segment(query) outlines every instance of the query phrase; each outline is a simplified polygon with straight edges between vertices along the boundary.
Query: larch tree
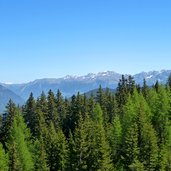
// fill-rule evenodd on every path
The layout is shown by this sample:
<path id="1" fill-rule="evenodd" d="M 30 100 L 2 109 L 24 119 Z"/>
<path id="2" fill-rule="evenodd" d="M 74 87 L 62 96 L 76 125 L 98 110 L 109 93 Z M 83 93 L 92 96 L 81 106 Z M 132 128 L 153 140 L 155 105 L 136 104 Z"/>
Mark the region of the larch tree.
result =
<path id="1" fill-rule="evenodd" d="M 115 166 L 118 165 L 120 165 L 121 155 L 122 150 L 120 149 L 122 149 L 121 144 L 122 146 L 122 136 L 123 132 L 122 131 L 122 127 L 119 116 L 116 116 L 114 119 L 112 124 L 108 129 L 109 134 L 108 137 L 111 149 L 113 162 L 114 162 Z"/>
<path id="2" fill-rule="evenodd" d="M 3 148 L 2 144 L 0 142 L 0 170 L 3 171 L 8 171 L 9 167 L 9 162 L 8 155 L 6 154 L 4 149 Z"/>
<path id="3" fill-rule="evenodd" d="M 34 169 L 34 163 L 32 153 L 32 144 L 30 140 L 31 136 L 30 138 L 31 135 L 29 130 L 24 122 L 24 120 L 20 112 L 18 111 L 16 111 L 16 115 L 12 124 L 10 131 L 9 140 L 8 138 L 7 145 L 10 157 L 10 170 L 13 170 L 13 168 L 16 168 L 16 171 L 19 170 L 29 171 Z"/>

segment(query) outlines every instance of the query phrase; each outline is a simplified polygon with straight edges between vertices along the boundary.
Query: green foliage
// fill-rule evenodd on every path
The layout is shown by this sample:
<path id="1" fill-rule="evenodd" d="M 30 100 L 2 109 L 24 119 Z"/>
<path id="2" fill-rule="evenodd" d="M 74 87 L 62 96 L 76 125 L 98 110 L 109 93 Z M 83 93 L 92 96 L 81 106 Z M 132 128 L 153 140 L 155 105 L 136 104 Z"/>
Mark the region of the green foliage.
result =
<path id="1" fill-rule="evenodd" d="M 171 87 L 171 73 L 168 78 L 167 84 L 169 87 L 170 89 Z"/>
<path id="2" fill-rule="evenodd" d="M 112 124 L 108 130 L 109 131 L 108 138 L 110 145 L 112 154 L 112 158 L 115 165 L 115 166 L 120 164 L 121 157 L 121 153 L 122 137 L 122 126 L 120 120 L 120 119 L 117 115 L 114 119 L 114 120 Z"/>
<path id="3" fill-rule="evenodd" d="M 0 125 L 2 125 L 2 116 L 0 114 Z"/>
<path id="4" fill-rule="evenodd" d="M 8 165 L 9 163 L 7 154 L 5 154 L 5 150 L 3 148 L 1 143 L 0 146 L 0 170 L 3 171 L 8 171 Z"/>
<path id="5" fill-rule="evenodd" d="M 59 90 L 57 91 L 56 104 L 58 116 L 59 117 L 58 120 L 58 125 L 59 123 L 58 127 L 62 128 L 63 126 L 64 121 L 66 118 L 66 114 L 67 110 L 66 112 L 66 106 L 64 100 L 60 91 Z"/>
<path id="6" fill-rule="evenodd" d="M 14 141 L 12 144 L 11 142 L 9 149 L 8 148 L 9 152 L 9 170 L 12 171 L 22 171 L 23 170 L 21 161 L 19 157 L 18 151 L 16 147 L 16 143 Z"/>
<path id="7" fill-rule="evenodd" d="M 23 118 L 19 111 L 17 111 L 12 126 L 10 130 L 10 134 L 7 146 L 9 151 L 10 159 L 10 169 L 13 170 L 20 170 L 29 171 L 33 169 L 34 168 L 34 164 L 31 152 L 30 131 L 29 133 L 29 130 L 27 128 Z"/>
<path id="8" fill-rule="evenodd" d="M 144 166 L 142 163 L 137 160 L 135 160 L 130 166 L 129 164 L 129 169 L 132 171 L 145 171 Z"/>
<path id="9" fill-rule="evenodd" d="M 86 120 L 80 119 L 80 120 L 78 128 L 76 128 L 74 137 L 73 138 L 71 134 L 70 143 L 70 160 L 71 165 L 70 166 L 70 170 L 91 170 L 95 171 L 100 170 L 98 171 L 109 170 L 113 170 L 113 166 L 111 161 L 110 156 L 111 155 L 109 145 L 105 136 L 105 133 L 102 124 L 94 123 L 89 117 L 85 119 Z"/>
<path id="10" fill-rule="evenodd" d="M 111 151 L 108 140 L 107 139 L 105 131 L 103 124 L 103 113 L 99 105 L 98 104 L 95 106 L 94 115 L 94 121 L 92 125 L 94 125 L 92 130 L 91 131 L 93 139 L 94 140 L 92 146 L 95 151 L 94 154 L 96 155 L 92 158 L 94 158 L 95 170 L 97 169 L 99 171 L 107 170 L 110 171 L 114 170 L 111 158 Z"/>
<path id="11" fill-rule="evenodd" d="M 79 126 L 75 129 L 75 133 L 74 138 L 70 132 L 70 140 L 69 144 L 70 150 L 70 156 L 69 154 L 70 160 L 70 170 L 74 171 L 75 170 L 86 170 L 91 167 L 89 163 L 89 159 L 91 161 L 89 154 L 90 146 L 90 140 L 91 142 L 90 136 L 90 132 L 91 126 L 89 120 L 86 120 L 84 123 L 83 119 L 80 118 Z M 89 164 L 89 168 L 88 166 Z"/>
<path id="12" fill-rule="evenodd" d="M 103 124 L 103 113 L 101 108 L 99 104 L 97 103 L 95 106 L 93 113 L 93 119 L 96 123 Z"/>
<path id="13" fill-rule="evenodd" d="M 52 122 L 51 123 L 49 129 L 46 136 L 45 143 L 45 148 L 47 155 L 47 162 L 49 166 L 51 171 L 55 171 L 57 170 L 64 171 L 66 168 L 68 160 L 68 148 L 66 140 L 64 135 L 61 129 L 56 132 L 55 128 Z"/>
<path id="14" fill-rule="evenodd" d="M 108 89 L 104 91 L 100 85 L 97 96 L 86 97 L 86 95 L 73 95 L 71 99 L 64 99 L 59 89 L 56 95 L 50 90 L 46 96 L 44 91 L 36 101 L 32 93 L 24 106 L 20 109 L 10 100 L 7 106 L 7 109 L 0 121 L 0 171 L 69 171 L 165 171 L 171 171 L 171 99 L 170 76 L 166 86 L 162 85 L 158 82 L 152 87 L 148 87 L 144 79 L 143 87 L 136 85 L 132 77 L 126 78 L 122 76 L 115 94 L 110 93 Z"/>
<path id="15" fill-rule="evenodd" d="M 133 123 L 128 129 L 125 139 L 125 143 L 124 147 L 125 147 L 124 153 L 125 157 L 124 157 L 125 159 L 124 160 L 127 171 L 128 170 L 131 164 L 133 166 L 135 164 L 135 160 L 137 162 L 139 154 L 138 139 L 138 128 L 136 123 Z"/>
<path id="16" fill-rule="evenodd" d="M 34 143 L 34 154 L 33 152 L 34 156 L 35 165 L 34 167 L 35 171 L 49 171 L 50 169 L 47 164 L 47 155 L 44 148 L 43 141 L 42 137 L 40 137 L 40 141 L 38 140 L 37 139 Z"/>
<path id="17" fill-rule="evenodd" d="M 37 135 L 36 134 L 36 127 L 38 123 L 38 119 L 36 114 L 35 111 L 36 104 L 33 96 L 33 93 L 31 93 L 29 99 L 28 99 L 24 108 L 24 115 L 25 121 L 27 124 L 28 128 L 30 128 L 30 130 L 33 136 Z"/>
<path id="18" fill-rule="evenodd" d="M 104 90 L 103 92 L 102 88 L 100 84 L 98 91 L 97 90 L 96 100 L 100 105 L 101 106 L 105 105 L 104 104 L 104 102 L 105 98 L 104 100 L 105 95 L 104 97 Z"/>
<path id="19" fill-rule="evenodd" d="M 46 120 L 45 118 L 47 125 L 50 125 L 51 121 L 53 123 L 56 130 L 60 127 L 59 118 L 59 116 L 57 112 L 56 104 L 55 100 L 56 101 L 54 93 L 53 93 L 51 89 L 48 93 L 47 102 L 47 112 L 45 116 L 46 116 Z"/>
<path id="20" fill-rule="evenodd" d="M 16 114 L 17 108 L 13 101 L 11 100 L 9 100 L 9 102 L 6 107 L 6 111 L 4 115 L 3 113 L 2 126 L 0 128 L 0 135 L 1 139 L 0 140 L 5 147 L 7 146 L 5 144 L 7 140 L 9 138 L 10 130 L 14 120 L 14 118 Z"/>
<path id="21" fill-rule="evenodd" d="M 139 129 L 139 138 L 140 154 L 139 158 L 140 160 L 144 165 L 145 170 L 155 171 L 154 170 L 156 169 L 158 156 L 158 151 L 157 138 L 156 133 L 153 127 L 150 122 L 149 123 L 144 113 L 142 113 L 144 112 L 140 113 L 138 117 Z"/>
<path id="22" fill-rule="evenodd" d="M 111 158 L 111 150 L 105 134 L 105 131 L 102 125 L 100 125 L 96 124 L 94 130 L 94 132 L 92 131 L 95 137 L 95 145 L 94 147 L 96 155 L 94 156 L 95 160 L 96 158 L 95 165 L 98 171 L 105 171 L 103 170 L 113 171 L 114 169 Z"/>

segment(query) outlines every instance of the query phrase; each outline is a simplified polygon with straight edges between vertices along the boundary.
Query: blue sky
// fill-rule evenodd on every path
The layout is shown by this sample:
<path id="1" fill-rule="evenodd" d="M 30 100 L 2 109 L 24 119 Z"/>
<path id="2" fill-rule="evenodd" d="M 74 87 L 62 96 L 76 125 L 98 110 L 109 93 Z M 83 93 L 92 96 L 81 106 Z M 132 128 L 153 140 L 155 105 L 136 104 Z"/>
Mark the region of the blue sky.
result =
<path id="1" fill-rule="evenodd" d="M 1 0 L 0 3 L 0 76 L 0 82 L 12 82 L 17 83 L 30 81 L 39 78 L 55 78 L 67 75 L 83 75 L 90 72 L 95 72 L 111 70 L 121 73 L 130 73 L 132 74 L 144 71 L 166 69 L 171 69 L 171 0 L 159 0 L 48 0 Z"/>

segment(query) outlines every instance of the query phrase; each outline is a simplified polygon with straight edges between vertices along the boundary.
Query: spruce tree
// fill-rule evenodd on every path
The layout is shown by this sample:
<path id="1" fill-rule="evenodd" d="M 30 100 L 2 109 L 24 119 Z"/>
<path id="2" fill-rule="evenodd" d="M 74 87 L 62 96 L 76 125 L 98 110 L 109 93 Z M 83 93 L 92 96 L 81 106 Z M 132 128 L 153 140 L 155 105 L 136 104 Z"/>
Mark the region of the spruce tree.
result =
<path id="1" fill-rule="evenodd" d="M 95 98 L 91 92 L 90 98 L 87 98 L 87 112 L 91 119 L 92 117 L 93 119 L 93 113 L 95 105 Z"/>
<path id="2" fill-rule="evenodd" d="M 105 131 L 103 124 L 103 113 L 99 105 L 98 104 L 95 106 L 94 113 L 93 126 L 93 130 L 91 131 L 92 137 L 94 140 L 92 146 L 92 147 L 95 151 L 95 153 L 93 153 L 94 157 L 93 157 L 95 161 L 94 162 L 95 169 L 99 170 L 100 171 L 107 170 L 109 171 L 114 170 L 114 169 L 111 158 L 111 151 L 108 140 L 107 139 Z"/>
<path id="3" fill-rule="evenodd" d="M 140 147 L 140 159 L 141 157 L 140 162 L 141 160 L 144 164 L 145 170 L 155 171 L 154 170 L 156 169 L 157 163 L 158 153 L 157 138 L 154 130 L 150 124 L 145 124 L 143 128 L 142 137 L 141 136 L 142 140 Z"/>
<path id="4" fill-rule="evenodd" d="M 37 134 L 37 130 L 36 126 L 37 128 L 39 118 L 38 117 L 35 111 L 36 109 L 36 104 L 35 100 L 33 96 L 33 93 L 31 93 L 28 99 L 24 108 L 24 115 L 25 121 L 27 125 L 27 126 L 30 130 L 34 138 Z"/>
<path id="5" fill-rule="evenodd" d="M 90 124 L 89 124 L 88 120 L 85 121 L 84 122 L 82 118 L 79 119 L 79 124 L 77 128 L 76 127 L 74 134 L 74 138 L 70 132 L 70 140 L 69 144 L 70 150 L 69 156 L 70 160 L 70 166 L 69 170 L 73 171 L 77 170 L 82 171 L 84 170 L 85 171 L 90 169 L 92 165 L 88 164 L 88 160 L 92 160 L 91 159 L 89 155 L 90 145 L 89 132 L 90 134 L 89 128 Z"/>
<path id="6" fill-rule="evenodd" d="M 111 157 L 111 150 L 109 144 L 109 142 L 107 140 L 104 128 L 102 124 L 96 123 L 95 123 L 94 127 L 92 131 L 92 132 L 94 136 L 94 145 L 92 145 L 93 150 L 94 148 L 94 153 L 93 157 L 95 161 L 94 162 L 95 168 L 99 171 L 107 170 L 109 171 L 113 171 L 114 169 Z"/>
<path id="7" fill-rule="evenodd" d="M 58 170 L 63 171 L 66 169 L 68 160 L 68 146 L 65 138 L 63 133 L 60 129 L 56 132 L 55 128 L 52 122 L 51 121 L 49 129 L 46 136 L 45 143 L 45 148 L 47 155 L 47 162 L 50 168 L 50 171 L 54 171 Z"/>
<path id="8" fill-rule="evenodd" d="M 124 161 L 126 170 L 130 170 L 130 166 L 132 166 L 136 161 L 137 163 L 139 154 L 138 139 L 138 128 L 136 123 L 133 123 L 128 130 L 125 138 L 124 149 L 125 149 L 124 152 L 125 158 L 124 156 Z"/>
<path id="9" fill-rule="evenodd" d="M 139 162 L 141 161 L 135 160 L 129 167 L 130 170 L 133 171 L 145 171 L 143 163 Z"/>
<path id="10" fill-rule="evenodd" d="M 78 125 L 78 123 L 81 116 L 82 118 L 82 111 L 81 98 L 79 92 L 76 97 L 74 94 L 71 99 L 71 101 L 69 105 L 67 114 L 65 122 L 65 126 L 68 128 L 64 131 L 68 134 L 66 135 L 69 135 L 69 131 L 71 131 L 73 133 L 75 129 Z"/>
<path id="11" fill-rule="evenodd" d="M 127 80 L 123 74 L 122 77 L 119 81 L 116 93 L 116 98 L 120 112 L 121 116 L 123 111 L 123 106 L 126 104 L 128 95 L 129 94 L 128 89 L 128 85 Z"/>
<path id="12" fill-rule="evenodd" d="M 49 171 L 50 169 L 47 164 L 47 156 L 46 152 L 44 148 L 43 141 L 42 137 L 41 136 L 39 141 L 38 138 L 34 143 L 34 159 L 35 163 L 34 170 L 37 171 Z"/>
<path id="13" fill-rule="evenodd" d="M 134 97 L 134 100 L 131 96 L 130 94 L 128 97 L 127 102 L 123 108 L 123 116 L 121 116 L 121 121 L 123 129 L 123 131 L 126 135 L 126 132 L 130 125 L 132 125 L 133 121 L 135 118 L 137 114 L 137 112 L 136 108 L 138 105 L 138 94 L 136 93 Z M 136 98 L 136 102 L 135 100 Z"/>
<path id="14" fill-rule="evenodd" d="M 139 144 L 140 152 L 139 159 L 144 165 L 144 169 L 147 170 L 151 171 L 155 171 L 157 167 L 158 151 L 157 138 L 156 133 L 153 127 L 147 117 L 145 112 L 144 111 L 142 107 L 141 110 L 138 116 L 137 121 L 139 132 Z"/>
<path id="15" fill-rule="evenodd" d="M 103 122 L 103 112 L 101 108 L 100 104 L 97 103 L 95 106 L 93 113 L 93 120 L 97 123 L 101 124 L 102 126 Z"/>
<path id="16" fill-rule="evenodd" d="M 146 79 L 144 79 L 143 82 L 142 92 L 146 100 L 148 98 L 149 88 L 147 85 Z"/>
<path id="17" fill-rule="evenodd" d="M 78 152 L 77 150 L 75 141 L 76 141 L 73 137 L 73 135 L 70 130 L 69 135 L 69 145 L 68 143 L 69 150 L 69 154 L 68 152 L 69 156 L 69 161 L 67 166 L 67 170 L 73 171 L 78 170 L 77 167 L 78 167 L 78 163 L 77 152 Z M 76 133 L 76 130 L 75 131 Z"/>
<path id="18" fill-rule="evenodd" d="M 171 74 L 170 74 L 167 81 L 167 85 L 168 85 L 170 89 L 171 87 Z"/>
<path id="19" fill-rule="evenodd" d="M 169 127 L 168 128 L 168 136 L 167 143 L 165 145 L 165 152 L 164 155 L 165 153 L 164 158 L 164 169 L 165 167 L 167 171 L 171 170 L 171 126 Z"/>
<path id="20" fill-rule="evenodd" d="M 71 170 L 75 171 L 76 170 L 84 171 L 89 170 L 98 171 L 109 170 L 109 171 L 114 169 L 113 166 L 111 159 L 111 153 L 110 149 L 105 133 L 103 126 L 103 123 L 100 123 L 98 119 L 93 121 L 87 116 L 84 120 L 81 117 L 79 121 L 79 125 L 75 130 L 74 138 L 73 136 L 71 136 L 69 145 L 70 149 L 70 166 Z"/>
<path id="21" fill-rule="evenodd" d="M 159 81 L 157 80 L 154 86 L 155 89 L 158 94 L 159 86 Z"/>
<path id="22" fill-rule="evenodd" d="M 42 92 L 41 96 L 37 99 L 35 113 L 37 120 L 36 126 L 35 129 L 36 135 L 35 133 L 35 138 L 39 139 L 42 135 L 44 141 L 44 139 L 45 135 L 46 137 L 47 128 L 48 126 L 46 120 L 47 122 L 46 118 L 47 120 L 47 110 L 48 112 L 47 105 L 47 100 L 44 92 Z"/>
<path id="23" fill-rule="evenodd" d="M 64 121 L 66 118 L 66 111 L 67 113 L 66 108 L 63 97 L 62 98 L 62 94 L 58 89 L 57 93 L 56 102 L 57 112 L 59 116 L 59 124 L 60 128 L 62 128 L 64 123 Z"/>
<path id="24" fill-rule="evenodd" d="M 1 139 L 0 140 L 5 148 L 6 148 L 6 142 L 9 137 L 11 127 L 13 123 L 16 113 L 17 109 L 18 110 L 15 104 L 12 100 L 9 100 L 9 101 L 6 107 L 6 111 L 4 115 L 3 113 L 2 124 L 2 125 L 0 129 L 0 135 Z"/>
<path id="25" fill-rule="evenodd" d="M 100 85 L 97 92 L 96 97 L 96 102 L 98 102 L 102 107 L 104 104 L 104 92 L 101 85 Z"/>
<path id="26" fill-rule="evenodd" d="M 59 115 L 57 111 L 56 100 L 54 93 L 53 93 L 51 89 L 48 93 L 47 102 L 47 106 L 46 121 L 47 125 L 50 125 L 51 121 L 52 122 L 56 130 L 60 127 L 60 120 Z"/>
<path id="27" fill-rule="evenodd" d="M 128 90 L 128 92 L 131 94 L 133 94 L 135 87 L 135 83 L 134 79 L 130 74 L 128 77 L 128 84 L 127 82 L 128 86 L 127 84 Z"/>
<path id="28" fill-rule="evenodd" d="M 0 127 L 2 124 L 2 116 L 0 114 Z"/>
<path id="29" fill-rule="evenodd" d="M 39 108 L 45 116 L 47 113 L 47 108 L 48 108 L 47 104 L 47 100 L 46 96 L 44 92 L 43 91 L 38 99 L 37 100 L 37 104 L 36 102 L 37 108 Z"/>
<path id="30" fill-rule="evenodd" d="M 169 124 L 169 116 L 170 106 L 168 97 L 165 87 L 160 86 L 158 94 L 158 101 L 157 99 L 156 104 L 157 110 L 154 117 L 154 122 L 156 130 L 160 139 L 160 141 L 164 143 L 167 138 L 168 131 L 167 128 Z M 156 120 L 158 124 L 155 124 Z"/>

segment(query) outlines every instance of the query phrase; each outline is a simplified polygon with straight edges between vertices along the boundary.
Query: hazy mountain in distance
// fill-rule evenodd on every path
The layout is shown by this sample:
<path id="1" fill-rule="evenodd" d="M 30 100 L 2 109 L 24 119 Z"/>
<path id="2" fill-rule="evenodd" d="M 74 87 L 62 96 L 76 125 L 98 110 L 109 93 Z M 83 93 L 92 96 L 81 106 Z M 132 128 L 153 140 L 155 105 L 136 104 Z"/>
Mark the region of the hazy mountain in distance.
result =
<path id="1" fill-rule="evenodd" d="M 143 84 L 143 79 L 145 78 L 147 82 L 148 85 L 150 86 L 154 84 L 156 84 L 154 83 L 158 80 L 160 83 L 164 84 L 166 83 L 168 78 L 171 73 L 171 70 L 163 70 L 159 71 L 154 71 L 146 72 L 142 72 L 138 74 L 133 75 L 134 79 L 136 82 L 137 83 L 141 85 Z"/>
<path id="2" fill-rule="evenodd" d="M 72 95 L 77 93 L 78 91 L 81 93 L 87 92 L 91 90 L 95 89 L 99 87 L 99 85 L 102 85 L 102 87 L 110 87 L 114 89 L 115 89 L 118 83 L 118 81 L 121 77 L 121 74 L 116 73 L 111 71 L 106 71 L 108 72 L 101 72 L 97 74 L 90 73 L 90 74 L 83 76 L 67 76 L 63 78 L 53 79 L 40 79 L 24 84 L 2 84 L 26 100 L 31 92 L 33 92 L 35 98 L 37 98 L 41 93 L 43 90 L 46 94 L 50 89 L 55 92 L 57 92 L 58 88 L 63 94 L 63 96 L 68 97 L 72 96 Z"/>
<path id="3" fill-rule="evenodd" d="M 98 92 L 99 88 L 93 90 L 92 90 L 91 90 L 85 93 L 84 93 L 88 99 L 89 98 L 90 98 L 92 94 L 95 98 Z M 116 89 L 103 88 L 102 90 L 105 92 L 106 91 L 107 91 L 113 94 L 116 92 Z"/>
<path id="4" fill-rule="evenodd" d="M 65 97 L 70 97 L 74 94 L 75 94 L 79 91 L 81 94 L 98 88 L 100 84 L 103 88 L 109 87 L 107 88 L 114 89 L 117 87 L 119 79 L 121 78 L 122 74 L 117 73 L 112 71 L 107 71 L 105 72 L 100 72 L 96 74 L 92 73 L 90 73 L 84 76 L 67 76 L 62 78 L 52 79 L 39 79 L 32 82 L 27 83 L 23 84 L 4 84 L 2 85 L 6 87 L 21 97 L 25 100 L 29 97 L 30 92 L 33 92 L 35 98 L 36 98 L 40 95 L 43 90 L 46 94 L 50 89 L 56 93 L 59 88 Z M 153 85 L 156 81 L 157 80 L 161 83 L 165 84 L 171 71 L 171 70 L 160 70 L 162 71 L 157 71 L 143 72 L 133 75 L 134 78 L 136 83 L 142 85 L 144 77 L 146 79 L 147 83 L 149 86 Z M 124 75 L 127 76 L 129 75 Z"/>
<path id="5" fill-rule="evenodd" d="M 19 96 L 17 95 L 13 92 L 5 87 L 1 85 L 0 86 L 0 112 L 3 112 L 5 110 L 5 106 L 6 106 L 10 99 L 17 104 L 21 105 L 24 104 L 24 100 Z"/>

